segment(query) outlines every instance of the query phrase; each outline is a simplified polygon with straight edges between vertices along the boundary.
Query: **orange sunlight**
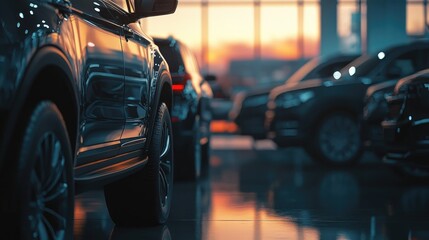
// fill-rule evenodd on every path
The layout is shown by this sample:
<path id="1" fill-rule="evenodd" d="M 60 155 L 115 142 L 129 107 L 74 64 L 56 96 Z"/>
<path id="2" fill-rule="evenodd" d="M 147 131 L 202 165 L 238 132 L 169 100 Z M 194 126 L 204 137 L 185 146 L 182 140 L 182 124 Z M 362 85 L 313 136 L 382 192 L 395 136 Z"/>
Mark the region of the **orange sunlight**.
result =
<path id="1" fill-rule="evenodd" d="M 254 193 L 234 195 L 220 192 L 215 192 L 212 196 L 212 208 L 210 214 L 210 219 L 208 229 L 208 239 L 275 239 L 279 238 L 284 239 L 303 239 L 316 240 L 320 238 L 319 231 L 313 228 L 298 226 L 293 220 L 283 216 L 277 216 L 267 209 L 257 203 Z"/>
<path id="2" fill-rule="evenodd" d="M 190 47 L 196 55 L 201 65 L 207 64 L 211 72 L 225 73 L 231 60 L 244 59 L 253 59 L 258 55 L 255 51 L 255 32 L 257 28 L 255 21 L 255 9 L 253 3 L 249 2 L 241 4 L 214 4 L 209 6 L 207 10 L 207 49 L 205 62 L 202 58 L 203 54 L 202 50 L 203 40 L 203 9 L 199 3 L 180 2 L 175 14 L 145 19 L 144 24 L 147 32 L 152 36 L 165 37 L 172 35 L 179 39 Z M 263 59 L 296 59 L 302 57 L 313 57 L 319 53 L 320 30 L 320 9 L 319 4 L 312 4 L 306 3 L 302 9 L 302 33 L 299 32 L 298 23 L 298 15 L 299 9 L 297 4 L 274 4 L 260 5 L 260 54 Z M 302 38 L 300 41 L 300 33 Z"/>

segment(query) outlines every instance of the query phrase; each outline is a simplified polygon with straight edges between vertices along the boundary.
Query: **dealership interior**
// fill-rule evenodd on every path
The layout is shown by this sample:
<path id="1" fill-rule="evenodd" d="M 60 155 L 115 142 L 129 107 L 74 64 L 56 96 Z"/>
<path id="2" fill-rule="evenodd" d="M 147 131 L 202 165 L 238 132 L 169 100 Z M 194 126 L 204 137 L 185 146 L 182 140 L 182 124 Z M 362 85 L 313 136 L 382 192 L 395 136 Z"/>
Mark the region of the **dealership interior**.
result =
<path id="1" fill-rule="evenodd" d="M 94 0 L 18 1 L 6 0 L 0 10 L 0 239 L 110 240 L 137 239 L 164 240 L 424 240 L 429 238 L 429 0 Z"/>
<path id="2" fill-rule="evenodd" d="M 387 59 L 391 47 L 425 40 L 429 35 L 429 6 L 427 0 L 188 0 L 181 0 L 174 14 L 141 20 L 146 33 L 159 37 L 175 37 L 187 45 L 194 52 L 202 73 L 216 75 L 216 81 L 211 83 L 213 89 L 210 155 L 206 173 L 190 181 L 175 180 L 169 219 L 165 225 L 132 228 L 116 226 L 110 217 L 104 199 L 103 190 L 90 191 L 75 196 L 74 239 L 176 239 L 205 240 L 243 239 L 260 240 L 264 239 L 343 240 L 429 239 L 429 185 L 426 177 L 427 167 L 412 177 L 385 162 L 385 150 L 375 151 L 364 146 L 354 160 L 343 164 L 328 162 L 329 156 L 319 160 L 323 147 L 318 152 L 309 146 L 318 135 L 313 131 L 300 145 L 277 141 L 273 134 L 289 137 L 299 130 L 292 129 L 296 121 L 282 122 L 289 128 L 279 131 L 274 127 L 267 130 L 267 120 L 252 122 L 252 115 L 260 114 L 256 110 L 243 117 L 251 128 L 266 126 L 262 137 L 244 133 L 244 125 L 232 119 L 244 111 L 246 99 L 262 89 L 272 89 L 289 77 L 307 61 L 316 57 L 340 54 L 358 56 L 375 54 L 378 60 Z M 300 103 L 284 100 L 283 108 L 312 101 L 319 96 L 310 90 L 299 95 Z M 338 141 L 348 142 L 357 133 L 348 131 Z M 247 104 L 257 106 L 261 100 L 266 110 L 269 99 L 264 97 Z M 344 71 L 352 76 L 360 71 L 357 65 Z M 339 79 L 344 70 L 329 74 Z M 329 80 L 324 86 L 336 85 Z M 270 110 L 278 116 L 278 108 Z M 263 117 L 270 115 L 264 111 Z M 353 92 L 353 88 L 344 91 Z"/>

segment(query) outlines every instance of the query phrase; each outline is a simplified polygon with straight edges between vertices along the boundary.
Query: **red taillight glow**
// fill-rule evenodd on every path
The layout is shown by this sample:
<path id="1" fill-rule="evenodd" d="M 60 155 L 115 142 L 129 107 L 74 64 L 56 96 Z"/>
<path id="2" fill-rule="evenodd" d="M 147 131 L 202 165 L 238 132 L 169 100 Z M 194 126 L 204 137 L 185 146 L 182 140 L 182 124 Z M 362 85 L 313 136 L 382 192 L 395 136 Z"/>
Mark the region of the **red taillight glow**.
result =
<path id="1" fill-rule="evenodd" d="M 174 122 L 178 122 L 181 120 L 177 117 L 172 116 L 171 119 L 171 120 L 174 124 Z"/>
<path id="2" fill-rule="evenodd" d="M 173 84 L 172 86 L 172 90 L 176 92 L 182 92 L 184 89 L 184 85 L 182 84 Z"/>
<path id="3" fill-rule="evenodd" d="M 172 74 L 173 82 L 172 90 L 175 92 L 183 92 L 184 89 L 187 82 L 191 80 L 191 76 L 189 73 L 185 73 L 183 74 Z"/>

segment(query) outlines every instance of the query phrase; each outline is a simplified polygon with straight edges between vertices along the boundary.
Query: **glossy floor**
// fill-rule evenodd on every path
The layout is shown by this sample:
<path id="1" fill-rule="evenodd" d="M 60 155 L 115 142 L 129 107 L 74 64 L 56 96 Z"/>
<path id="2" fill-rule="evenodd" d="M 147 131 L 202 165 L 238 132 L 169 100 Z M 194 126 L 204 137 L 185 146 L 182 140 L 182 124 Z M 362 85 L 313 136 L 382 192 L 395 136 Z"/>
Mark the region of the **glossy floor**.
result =
<path id="1" fill-rule="evenodd" d="M 250 139 L 232 136 L 215 136 L 212 142 L 213 146 L 210 172 L 208 177 L 195 183 L 175 183 L 172 211 L 168 223 L 164 226 L 148 228 L 116 228 L 110 219 L 104 201 L 103 193 L 99 191 L 87 192 L 76 197 L 75 223 L 75 239 L 184 239 L 188 240 L 207 239 L 223 240 L 228 239 L 258 240 L 267 239 L 336 239 L 340 240 L 407 239 L 429 239 L 429 185 L 410 183 L 405 182 L 392 171 L 379 163 L 372 154 L 365 154 L 362 163 L 350 169 L 333 169 L 325 168 L 313 163 L 301 149 L 276 150 L 270 142 L 259 142 L 253 145 Z"/>

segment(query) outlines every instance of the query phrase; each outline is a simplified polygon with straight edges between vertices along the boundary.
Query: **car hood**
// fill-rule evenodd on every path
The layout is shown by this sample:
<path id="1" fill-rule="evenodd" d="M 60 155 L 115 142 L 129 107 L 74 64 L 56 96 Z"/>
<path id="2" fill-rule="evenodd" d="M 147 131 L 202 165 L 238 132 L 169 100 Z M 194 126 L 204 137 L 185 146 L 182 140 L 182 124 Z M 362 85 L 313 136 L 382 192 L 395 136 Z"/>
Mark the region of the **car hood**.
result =
<path id="1" fill-rule="evenodd" d="M 269 97 L 271 99 L 275 99 L 277 96 L 282 94 L 286 92 L 295 91 L 304 89 L 317 87 L 322 86 L 322 83 L 327 81 L 329 79 L 322 79 L 318 78 L 320 79 L 313 79 L 295 83 L 296 84 L 287 84 L 280 86 L 277 87 L 272 90 L 271 91 Z"/>
<path id="2" fill-rule="evenodd" d="M 271 90 L 277 87 L 282 86 L 282 85 L 278 84 L 280 85 L 268 86 L 267 86 L 255 88 L 245 91 L 242 93 L 244 98 L 256 96 L 262 95 L 269 94 Z"/>
<path id="3" fill-rule="evenodd" d="M 288 85 L 280 86 L 272 90 L 270 94 L 270 99 L 275 99 L 279 95 L 284 94 L 282 93 L 314 88 L 321 87 L 332 87 L 345 85 L 362 84 L 368 85 L 372 83 L 372 79 L 365 77 L 356 77 L 344 78 L 340 80 L 335 80 L 331 77 L 327 78 L 312 79 L 301 82 L 294 85 Z"/>

